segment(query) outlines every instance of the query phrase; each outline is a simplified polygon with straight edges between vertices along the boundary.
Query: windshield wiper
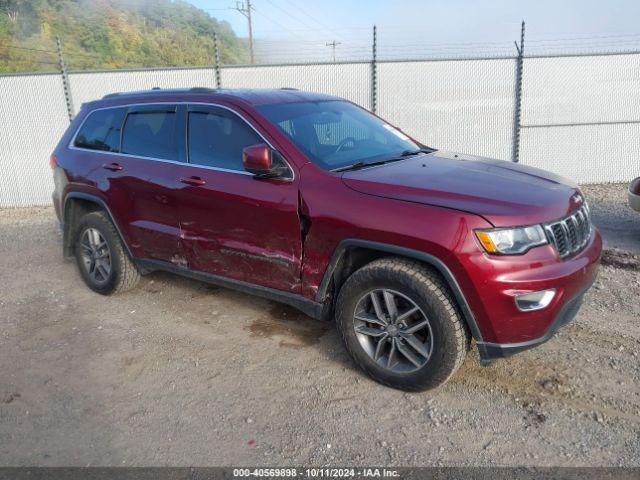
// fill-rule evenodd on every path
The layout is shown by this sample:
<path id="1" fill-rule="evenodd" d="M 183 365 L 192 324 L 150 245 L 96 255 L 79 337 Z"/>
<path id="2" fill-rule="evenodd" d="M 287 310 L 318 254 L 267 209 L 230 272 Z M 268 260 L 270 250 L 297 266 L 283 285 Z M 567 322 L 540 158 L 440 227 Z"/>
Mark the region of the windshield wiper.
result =
<path id="1" fill-rule="evenodd" d="M 398 157 L 400 158 L 395 158 L 378 161 L 372 162 L 366 162 L 360 161 L 353 164 L 337 168 L 332 170 L 334 172 L 341 172 L 351 170 L 357 170 L 365 167 L 374 166 L 380 165 L 397 161 L 401 160 L 405 157 Z"/>
<path id="2" fill-rule="evenodd" d="M 435 149 L 424 148 L 420 149 L 402 151 L 399 156 L 383 160 L 372 162 L 366 162 L 360 161 L 353 164 L 341 167 L 332 170 L 330 171 L 336 172 L 340 172 L 352 170 L 357 170 L 365 167 L 381 165 L 388 163 L 404 160 L 407 157 L 420 154 L 421 153 L 432 153 Z"/>
<path id="3" fill-rule="evenodd" d="M 421 153 L 427 153 L 425 154 L 431 153 L 436 150 L 432 149 L 424 148 L 419 148 L 421 149 L 409 150 L 405 150 L 399 155 L 402 157 L 417 155 Z"/>

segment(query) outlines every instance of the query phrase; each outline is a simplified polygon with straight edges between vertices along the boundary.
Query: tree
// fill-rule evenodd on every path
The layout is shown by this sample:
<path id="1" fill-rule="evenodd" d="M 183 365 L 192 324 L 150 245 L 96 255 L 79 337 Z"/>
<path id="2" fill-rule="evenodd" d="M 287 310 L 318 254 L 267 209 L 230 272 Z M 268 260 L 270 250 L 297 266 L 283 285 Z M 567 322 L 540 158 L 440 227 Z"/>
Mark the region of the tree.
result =
<path id="1" fill-rule="evenodd" d="M 165 66 L 210 65 L 214 59 L 213 32 L 217 32 L 221 49 L 221 62 L 226 63 L 246 63 L 248 55 L 244 44 L 235 34 L 228 23 L 220 22 L 203 11 L 184 1 L 154 0 L 127 0 L 126 4 L 113 0 L 0 0 L 0 11 L 7 13 L 0 16 L 0 72 L 52 70 L 56 68 L 55 47 L 55 35 L 61 36 L 67 63 L 70 69 L 161 67 Z"/>

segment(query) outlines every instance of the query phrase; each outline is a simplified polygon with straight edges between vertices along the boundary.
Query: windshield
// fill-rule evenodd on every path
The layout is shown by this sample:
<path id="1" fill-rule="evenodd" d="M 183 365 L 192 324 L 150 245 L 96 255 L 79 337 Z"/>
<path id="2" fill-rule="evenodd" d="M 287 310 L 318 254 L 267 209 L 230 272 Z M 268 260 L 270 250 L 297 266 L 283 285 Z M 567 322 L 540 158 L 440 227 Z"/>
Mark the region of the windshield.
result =
<path id="1" fill-rule="evenodd" d="M 387 160 L 401 156 L 403 152 L 419 150 L 422 146 L 413 141 L 397 129 L 381 120 L 363 109 L 345 101 L 321 101 L 265 105 L 258 108 L 259 112 L 277 126 L 312 161 L 324 169 L 332 170 L 362 162 L 371 163 Z"/>

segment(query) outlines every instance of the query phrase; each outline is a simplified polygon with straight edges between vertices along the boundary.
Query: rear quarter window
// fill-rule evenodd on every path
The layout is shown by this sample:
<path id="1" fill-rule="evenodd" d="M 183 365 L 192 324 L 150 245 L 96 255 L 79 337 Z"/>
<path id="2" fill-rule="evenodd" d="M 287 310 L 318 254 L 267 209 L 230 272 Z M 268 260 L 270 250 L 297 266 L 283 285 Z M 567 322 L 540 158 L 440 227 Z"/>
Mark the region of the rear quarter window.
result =
<path id="1" fill-rule="evenodd" d="M 120 108 L 98 110 L 91 112 L 81 126 L 75 138 L 74 143 L 75 147 L 101 151 L 118 152 L 120 145 L 120 136 L 125 110 Z"/>

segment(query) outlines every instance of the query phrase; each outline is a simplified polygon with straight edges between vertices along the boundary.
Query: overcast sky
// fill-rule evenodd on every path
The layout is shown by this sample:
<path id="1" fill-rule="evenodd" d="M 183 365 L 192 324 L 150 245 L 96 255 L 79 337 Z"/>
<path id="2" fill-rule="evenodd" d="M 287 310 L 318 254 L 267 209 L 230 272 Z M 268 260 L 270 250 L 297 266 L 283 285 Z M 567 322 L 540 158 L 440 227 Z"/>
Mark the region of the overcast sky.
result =
<path id="1" fill-rule="evenodd" d="M 431 33 L 424 37 L 433 40 L 464 40 L 503 39 L 514 36 L 518 31 L 520 20 L 525 19 L 532 36 L 560 36 L 568 34 L 640 33 L 640 1 L 634 0 L 394 0 L 253 0 L 255 30 L 256 36 L 265 36 L 289 29 L 302 36 L 319 34 L 315 29 L 335 28 L 341 30 L 352 30 L 356 28 L 368 28 L 372 25 L 399 27 L 405 26 L 412 29 L 423 28 Z M 194 4 L 209 11 L 218 18 L 227 20 L 240 35 L 247 35 L 246 22 L 240 13 L 227 8 L 235 5 L 235 0 L 189 0 Z"/>
<path id="2" fill-rule="evenodd" d="M 280 45 L 284 40 L 298 49 L 324 48 L 328 52 L 325 42 L 340 41 L 337 51 L 357 53 L 369 48 L 372 25 L 377 24 L 381 46 L 421 45 L 425 53 L 434 52 L 444 53 L 455 50 L 459 53 L 482 51 L 512 53 L 514 40 L 519 39 L 520 21 L 525 20 L 530 52 L 561 46 L 588 48 L 631 49 L 640 47 L 640 0 L 362 0 L 253 0 L 254 35 L 257 39 L 273 41 Z M 236 0 L 189 0 L 215 17 L 229 22 L 239 36 L 247 36 L 247 23 L 245 18 L 232 8 Z"/>

